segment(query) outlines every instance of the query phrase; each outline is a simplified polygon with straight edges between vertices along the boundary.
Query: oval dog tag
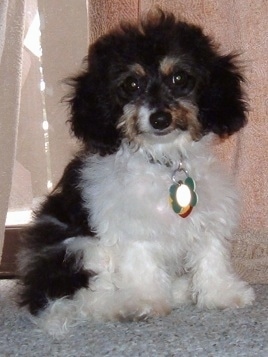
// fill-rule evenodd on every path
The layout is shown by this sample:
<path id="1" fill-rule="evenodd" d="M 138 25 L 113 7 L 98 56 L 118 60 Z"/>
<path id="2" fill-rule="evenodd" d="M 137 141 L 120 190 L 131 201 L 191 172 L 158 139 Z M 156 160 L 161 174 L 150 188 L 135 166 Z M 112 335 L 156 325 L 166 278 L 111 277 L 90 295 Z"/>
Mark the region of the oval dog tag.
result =
<path id="1" fill-rule="evenodd" d="M 173 181 L 175 181 L 175 174 L 179 171 L 183 171 L 187 177 L 184 181 L 180 180 L 176 183 L 171 186 L 169 190 L 170 198 L 170 202 L 174 212 L 184 218 L 188 216 L 191 212 L 193 208 L 198 202 L 198 197 L 195 191 L 196 185 L 194 180 L 190 177 L 188 175 L 187 171 L 181 168 L 174 172 L 173 177 Z"/>

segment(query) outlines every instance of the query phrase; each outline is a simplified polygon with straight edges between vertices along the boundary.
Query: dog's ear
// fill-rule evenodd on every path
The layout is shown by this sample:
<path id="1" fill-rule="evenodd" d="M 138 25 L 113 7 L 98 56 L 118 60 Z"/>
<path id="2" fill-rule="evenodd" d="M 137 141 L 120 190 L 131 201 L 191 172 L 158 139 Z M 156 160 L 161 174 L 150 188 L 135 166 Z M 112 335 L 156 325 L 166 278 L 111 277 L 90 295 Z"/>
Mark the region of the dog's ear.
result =
<path id="1" fill-rule="evenodd" d="M 116 129 L 116 114 L 109 100 L 109 94 L 104 82 L 98 76 L 94 71 L 86 70 L 83 73 L 66 81 L 73 89 L 67 100 L 70 106 L 70 117 L 69 122 L 71 126 L 71 130 L 78 139 L 82 140 L 86 147 L 103 155 L 109 154 L 113 152 L 118 148 L 119 142 L 119 135 Z"/>
<path id="2" fill-rule="evenodd" d="M 247 106 L 241 85 L 245 81 L 236 63 L 236 55 L 228 55 L 226 56 L 218 56 L 212 61 L 207 82 L 204 86 L 199 99 L 199 119 L 203 126 L 204 132 L 213 132 L 222 137 L 233 134 L 245 125 L 247 120 L 246 118 Z"/>

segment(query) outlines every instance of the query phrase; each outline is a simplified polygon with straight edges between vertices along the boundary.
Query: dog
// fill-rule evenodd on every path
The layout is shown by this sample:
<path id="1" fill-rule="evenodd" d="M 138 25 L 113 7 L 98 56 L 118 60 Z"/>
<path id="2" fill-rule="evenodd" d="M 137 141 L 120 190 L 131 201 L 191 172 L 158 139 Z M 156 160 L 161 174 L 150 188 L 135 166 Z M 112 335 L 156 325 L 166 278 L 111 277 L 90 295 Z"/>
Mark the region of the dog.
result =
<path id="1" fill-rule="evenodd" d="M 176 19 L 173 14 L 159 11 L 134 25 L 126 23 L 99 38 L 90 48 L 84 67 L 78 75 L 71 79 L 72 90 L 68 100 L 70 107 L 69 121 L 72 133 L 83 144 L 83 148 L 67 166 L 58 184 L 35 212 L 32 222 L 24 233 L 18 261 L 21 281 L 20 304 L 27 307 L 39 325 L 53 335 L 65 332 L 69 327 L 83 320 L 104 321 L 135 321 L 166 315 L 183 304 L 193 303 L 202 308 L 239 308 L 253 303 L 254 290 L 236 275 L 232 267 L 230 253 L 233 232 L 239 221 L 239 199 L 233 181 L 213 155 L 212 145 L 215 137 L 225 138 L 241 129 L 247 123 L 247 103 L 243 88 L 244 78 L 235 54 L 222 55 L 210 37 L 205 35 L 200 27 Z"/>

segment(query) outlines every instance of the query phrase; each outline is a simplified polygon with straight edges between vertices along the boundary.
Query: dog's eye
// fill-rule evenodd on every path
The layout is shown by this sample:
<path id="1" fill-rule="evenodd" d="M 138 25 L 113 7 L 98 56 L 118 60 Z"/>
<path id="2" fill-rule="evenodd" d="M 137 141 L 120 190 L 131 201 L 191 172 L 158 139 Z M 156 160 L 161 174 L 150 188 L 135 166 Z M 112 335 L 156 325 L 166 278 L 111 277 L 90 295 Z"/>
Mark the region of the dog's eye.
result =
<path id="1" fill-rule="evenodd" d="M 175 96 L 182 96 L 189 95 L 194 88 L 196 83 L 195 79 L 193 76 L 182 70 L 177 70 L 179 71 L 174 72 L 174 74 L 168 78 L 169 82 L 169 85 L 172 91 Z"/>
<path id="2" fill-rule="evenodd" d="M 126 78 L 123 84 L 124 89 L 128 92 L 131 93 L 137 92 L 136 91 L 140 88 L 138 79 L 130 76 Z"/>
<path id="3" fill-rule="evenodd" d="M 178 71 L 173 75 L 172 80 L 173 85 L 183 87 L 187 85 L 188 83 L 189 77 L 187 73 L 183 71 Z"/>

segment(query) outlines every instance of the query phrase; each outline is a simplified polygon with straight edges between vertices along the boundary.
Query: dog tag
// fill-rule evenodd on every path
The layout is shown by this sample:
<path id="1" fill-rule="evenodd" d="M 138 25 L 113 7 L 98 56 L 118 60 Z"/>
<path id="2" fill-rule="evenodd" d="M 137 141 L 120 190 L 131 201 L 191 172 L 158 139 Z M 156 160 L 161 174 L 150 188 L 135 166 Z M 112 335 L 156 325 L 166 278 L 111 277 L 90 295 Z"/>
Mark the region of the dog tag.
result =
<path id="1" fill-rule="evenodd" d="M 195 181 L 189 176 L 188 176 L 188 172 L 181 167 L 178 168 L 173 174 L 172 178 L 175 183 L 171 186 L 169 190 L 170 200 L 171 205 L 175 213 L 184 218 L 188 216 L 191 212 L 193 208 L 198 203 L 198 197 L 195 191 L 196 187 Z M 187 176 L 184 181 L 181 180 L 177 181 L 176 178 L 177 173 L 179 173 L 182 172 Z"/>

